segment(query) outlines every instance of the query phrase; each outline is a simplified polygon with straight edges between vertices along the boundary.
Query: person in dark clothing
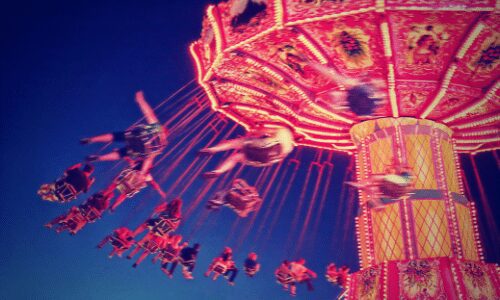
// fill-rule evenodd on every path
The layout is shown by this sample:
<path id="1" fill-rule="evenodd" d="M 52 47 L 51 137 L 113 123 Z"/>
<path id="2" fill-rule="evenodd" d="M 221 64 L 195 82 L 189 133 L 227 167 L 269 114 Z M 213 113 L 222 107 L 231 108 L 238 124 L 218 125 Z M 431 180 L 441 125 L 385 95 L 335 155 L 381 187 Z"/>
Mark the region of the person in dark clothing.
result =
<path id="1" fill-rule="evenodd" d="M 320 96 L 317 101 L 323 101 L 327 105 L 336 110 L 350 109 L 355 114 L 361 117 L 372 116 L 375 112 L 376 108 L 387 98 L 386 85 L 384 81 L 380 79 L 369 78 L 366 76 L 360 79 L 350 78 L 339 74 L 335 69 L 316 63 L 309 63 L 309 65 L 322 75 L 338 85 L 338 89 L 331 90 L 326 94 L 328 98 L 323 100 Z"/>
<path id="2" fill-rule="evenodd" d="M 173 276 L 173 274 L 179 262 L 182 266 L 182 270 L 184 278 L 189 279 L 193 279 L 192 273 L 195 267 L 196 259 L 200 249 L 200 244 L 196 243 L 191 247 L 184 247 L 181 251 L 179 255 L 179 259 L 173 262 L 168 273 L 169 277 Z"/>
<path id="3" fill-rule="evenodd" d="M 91 185 L 94 183 L 95 179 L 90 177 L 94 170 L 93 166 L 89 164 L 84 165 L 82 169 L 82 163 L 78 163 L 66 169 L 62 177 L 58 179 L 53 183 L 49 184 L 43 184 L 37 192 L 40 197 L 44 200 L 52 202 L 66 203 L 76 199 L 79 194 L 87 192 Z"/>
<path id="4" fill-rule="evenodd" d="M 100 143 L 108 143 L 118 141 L 125 143 L 125 147 L 120 149 L 116 149 L 109 153 L 101 155 L 91 155 L 87 157 L 87 161 L 102 161 L 117 160 L 126 157 L 130 157 L 133 159 L 150 157 L 154 157 L 161 153 L 166 146 L 168 133 L 166 128 L 161 125 L 153 110 L 146 101 L 142 91 L 136 92 L 136 101 L 144 115 L 147 124 L 141 124 L 133 126 L 132 128 L 122 132 L 109 133 L 79 140 L 81 144 Z M 145 166 L 145 170 L 151 166 Z"/>
<path id="5" fill-rule="evenodd" d="M 113 197 L 113 190 L 111 190 L 107 189 L 107 190 L 95 193 L 83 204 L 82 203 L 81 207 L 90 207 L 102 212 L 109 208 L 111 198 Z"/>
<path id="6" fill-rule="evenodd" d="M 257 261 L 258 256 L 257 255 L 256 253 L 252 252 L 251 252 L 248 257 L 244 262 L 244 268 L 245 272 L 249 277 L 253 277 L 260 269 L 260 265 Z"/>
<path id="7" fill-rule="evenodd" d="M 230 23 L 234 30 L 241 26 L 253 23 L 259 22 L 255 20 L 257 16 L 264 16 L 266 9 L 266 0 L 240 0 L 234 1 L 230 11 L 231 19 Z"/>

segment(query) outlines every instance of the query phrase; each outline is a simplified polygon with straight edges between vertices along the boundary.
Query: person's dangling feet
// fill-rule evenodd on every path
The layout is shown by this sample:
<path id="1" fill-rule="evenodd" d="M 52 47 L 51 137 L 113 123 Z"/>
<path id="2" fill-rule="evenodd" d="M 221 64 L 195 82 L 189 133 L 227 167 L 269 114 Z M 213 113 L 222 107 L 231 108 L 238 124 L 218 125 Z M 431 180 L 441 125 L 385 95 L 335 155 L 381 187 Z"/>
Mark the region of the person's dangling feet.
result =
<path id="1" fill-rule="evenodd" d="M 91 140 L 90 138 L 81 138 L 83 139 L 79 139 L 81 140 L 79 141 L 81 145 L 85 145 L 90 144 Z"/>
<path id="2" fill-rule="evenodd" d="M 214 152 L 208 148 L 202 148 L 204 149 L 200 149 L 197 153 L 197 156 L 203 157 L 208 156 L 210 156 L 214 154 Z"/>
<path id="3" fill-rule="evenodd" d="M 187 272 L 189 271 L 184 271 L 183 269 L 183 274 L 184 278 L 189 280 L 194 279 L 194 278 L 191 273 Z"/>
<path id="4" fill-rule="evenodd" d="M 203 178 L 207 179 L 216 178 L 221 175 L 221 173 L 214 171 L 211 171 L 203 173 Z"/>
<path id="5" fill-rule="evenodd" d="M 93 162 L 98 160 L 99 158 L 99 156 L 97 155 L 89 155 L 85 158 L 87 162 Z"/>

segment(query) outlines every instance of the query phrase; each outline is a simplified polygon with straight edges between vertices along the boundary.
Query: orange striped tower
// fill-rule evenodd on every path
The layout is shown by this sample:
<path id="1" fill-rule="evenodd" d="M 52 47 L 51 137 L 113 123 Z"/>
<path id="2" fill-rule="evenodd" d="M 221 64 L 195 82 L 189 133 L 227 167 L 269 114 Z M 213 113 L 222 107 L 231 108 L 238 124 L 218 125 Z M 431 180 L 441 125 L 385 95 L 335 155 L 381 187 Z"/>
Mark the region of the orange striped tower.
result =
<path id="1" fill-rule="evenodd" d="M 475 207 L 464 195 L 457 154 L 455 150 L 451 129 L 433 121 L 410 118 L 383 118 L 362 122 L 351 129 L 351 135 L 358 148 L 356 155 L 356 172 L 358 180 L 365 179 L 374 174 L 382 174 L 388 165 L 396 164 L 410 167 L 416 179 L 414 194 L 399 200 L 387 200 L 382 210 L 369 209 L 366 205 L 362 205 L 362 213 L 356 220 L 361 271 L 351 275 L 347 299 L 495 299 L 500 293 L 497 272 L 494 265 L 485 264 L 478 232 Z M 369 200 L 370 195 L 359 192 L 360 203 Z"/>

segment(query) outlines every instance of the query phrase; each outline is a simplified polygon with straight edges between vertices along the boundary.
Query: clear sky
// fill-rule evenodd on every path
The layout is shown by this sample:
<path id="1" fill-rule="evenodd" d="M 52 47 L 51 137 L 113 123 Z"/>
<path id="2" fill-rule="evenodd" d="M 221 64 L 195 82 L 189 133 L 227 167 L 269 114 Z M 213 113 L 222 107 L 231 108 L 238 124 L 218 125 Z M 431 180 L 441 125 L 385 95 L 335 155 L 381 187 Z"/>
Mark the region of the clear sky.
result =
<path id="1" fill-rule="evenodd" d="M 211 259 L 221 251 L 236 216 L 227 210 L 207 219 L 207 225 L 194 234 L 193 240 L 203 244 L 193 281 L 184 281 L 179 271 L 173 280 L 168 280 L 159 270 L 159 266 L 146 261 L 137 269 L 131 269 L 132 262 L 124 259 L 107 259 L 108 248 L 101 252 L 94 247 L 101 239 L 115 228 L 122 225 L 133 227 L 143 220 L 154 205 L 154 194 L 138 195 L 136 201 L 149 201 L 140 209 L 132 204 L 125 204 L 113 215 L 108 214 L 101 220 L 84 228 L 76 237 L 43 229 L 43 224 L 66 211 L 70 206 L 43 202 L 35 196 L 39 185 L 54 179 L 66 168 L 98 148 L 82 147 L 77 143 L 80 138 L 99 133 L 124 129 L 141 116 L 133 100 L 134 92 L 142 88 L 152 104 L 157 104 L 194 77 L 194 69 L 187 50 L 189 43 L 199 37 L 202 15 L 208 1 L 175 1 L 103 1 L 92 4 L 88 1 L 18 1 L 2 8 L 0 21 L 3 40 L 0 50 L 0 91 L 1 95 L 0 152 L 0 299 L 289 299 L 274 281 L 272 273 L 281 260 L 289 258 L 293 249 L 285 249 L 285 242 L 289 235 L 288 227 L 301 190 L 293 190 L 280 217 L 279 230 L 274 231 L 270 240 L 247 240 L 234 256 L 240 266 L 249 251 L 258 251 L 264 269 L 252 280 L 240 273 L 233 288 L 220 279 L 214 282 L 201 276 Z M 304 286 L 299 287 L 299 299 L 333 299 L 340 290 L 326 283 L 323 276 L 326 264 L 332 260 L 357 269 L 357 256 L 352 231 L 344 239 L 342 226 L 335 227 L 335 208 L 339 200 L 340 185 L 348 160 L 347 156 L 335 155 L 335 175 L 317 236 L 308 246 L 297 251 L 319 275 L 314 293 L 307 293 Z M 493 212 L 498 213 L 498 183 L 499 173 L 491 154 L 481 154 L 478 159 Z M 488 259 L 498 262 L 500 256 L 484 226 Z M 97 175 L 108 179 L 111 163 L 98 166 Z M 305 150 L 302 156 L 304 167 L 311 162 L 315 151 Z M 352 228 L 352 220 L 341 220 L 340 224 L 347 222 L 347 228 Z M 191 228 L 184 226 L 181 230 L 186 234 Z M 305 171 L 297 179 L 303 180 Z M 194 196 L 191 192 L 185 201 Z"/>

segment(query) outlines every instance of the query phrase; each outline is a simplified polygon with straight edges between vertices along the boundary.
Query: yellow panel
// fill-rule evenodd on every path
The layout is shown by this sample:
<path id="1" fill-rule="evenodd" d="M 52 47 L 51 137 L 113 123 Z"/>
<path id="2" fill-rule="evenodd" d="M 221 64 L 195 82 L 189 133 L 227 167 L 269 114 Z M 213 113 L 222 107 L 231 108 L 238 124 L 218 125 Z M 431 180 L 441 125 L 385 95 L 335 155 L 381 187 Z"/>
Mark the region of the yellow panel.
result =
<path id="1" fill-rule="evenodd" d="M 371 162 L 372 174 L 378 174 L 385 173 L 388 166 L 392 165 L 393 163 L 392 138 L 384 138 L 382 139 L 378 139 L 373 142 L 369 145 L 369 149 Z"/>
<path id="2" fill-rule="evenodd" d="M 377 124 L 373 121 L 374 122 L 364 122 L 356 125 L 352 127 L 350 131 L 351 135 L 357 139 L 363 139 L 373 133 L 375 129 L 375 124 Z"/>
<path id="3" fill-rule="evenodd" d="M 461 204 L 455 203 L 458 224 L 464 257 L 464 259 L 478 261 L 478 255 L 474 240 L 474 236 L 472 220 L 470 214 L 470 209 L 466 206 Z"/>
<path id="4" fill-rule="evenodd" d="M 399 118 L 400 121 L 402 125 L 424 125 L 420 122 L 424 120 L 421 119 L 405 118 L 404 118 Z"/>
<path id="5" fill-rule="evenodd" d="M 377 119 L 376 121 L 378 126 L 382 129 L 392 127 L 396 126 L 395 125 L 396 119 L 388 118 L 384 118 L 380 119 Z"/>
<path id="6" fill-rule="evenodd" d="M 431 137 L 428 135 L 409 135 L 404 137 L 406 149 L 407 149 L 407 156 L 409 165 L 413 168 L 413 172 L 416 176 L 415 189 L 437 189 L 437 184 L 435 174 L 431 143 Z"/>
<path id="7" fill-rule="evenodd" d="M 456 167 L 454 157 L 453 146 L 450 142 L 446 140 L 441 140 L 441 147 L 443 159 L 446 178 L 447 185 L 449 190 L 456 193 L 459 193 L 459 185 L 456 171 Z"/>
<path id="8" fill-rule="evenodd" d="M 445 202 L 442 200 L 422 200 L 416 201 L 412 201 L 417 249 L 418 249 L 419 258 L 451 256 L 451 243 L 445 211 Z"/>
<path id="9" fill-rule="evenodd" d="M 402 228 L 400 216 L 399 203 L 386 205 L 383 210 L 371 210 L 372 218 L 373 234 L 375 253 L 376 263 L 378 263 L 390 260 L 398 260 L 405 259 L 403 238 L 402 233 Z"/>

